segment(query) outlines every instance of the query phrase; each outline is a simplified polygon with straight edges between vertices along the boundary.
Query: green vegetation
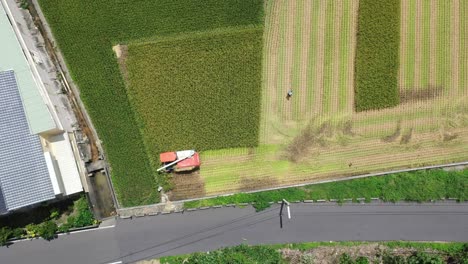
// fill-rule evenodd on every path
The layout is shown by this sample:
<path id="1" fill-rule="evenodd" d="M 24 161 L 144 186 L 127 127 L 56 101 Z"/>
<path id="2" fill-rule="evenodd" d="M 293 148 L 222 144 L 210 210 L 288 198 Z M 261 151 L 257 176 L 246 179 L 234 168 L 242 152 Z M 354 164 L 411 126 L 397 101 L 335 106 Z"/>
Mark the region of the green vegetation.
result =
<path id="1" fill-rule="evenodd" d="M 373 109 L 379 109 L 398 105 L 399 101 L 398 76 L 399 64 L 400 18 L 400 0 L 363 0 L 359 2 L 359 9 L 357 43 L 355 70 L 355 105 L 357 111 L 363 111 Z"/>
<path id="2" fill-rule="evenodd" d="M 44 206 L 32 209 L 28 214 L 35 216 L 31 219 L 25 219 L 22 213 L 8 215 L 1 219 L 0 224 L 4 225 L 0 230 L 0 246 L 6 245 L 9 239 L 18 238 L 30 238 L 41 237 L 47 240 L 55 238 L 57 232 L 67 232 L 72 228 L 78 228 L 97 224 L 99 222 L 94 217 L 88 205 L 88 202 L 85 196 L 82 196 L 77 199 L 66 209 L 51 206 Z M 31 221 L 28 225 L 22 224 L 23 220 Z M 44 212 L 48 213 L 50 214 L 44 214 Z"/>
<path id="3" fill-rule="evenodd" d="M 260 113 L 260 103 L 262 40 L 263 30 L 259 28 L 248 28 L 246 29 L 225 29 L 165 38 L 156 41 L 132 44 L 128 45 L 128 57 L 126 61 L 126 68 L 128 72 L 128 81 L 129 97 L 138 114 L 144 140 L 153 162 L 159 163 L 159 153 L 172 150 L 189 149 L 205 150 L 238 147 L 252 147 L 258 145 L 258 136 Z"/>
<path id="4" fill-rule="evenodd" d="M 110 1 L 72 0 L 68 1 L 52 0 L 40 0 L 40 5 L 54 34 L 60 49 L 64 56 L 72 76 L 80 90 L 80 95 L 90 115 L 102 141 L 112 168 L 112 179 L 121 206 L 132 206 L 157 202 L 157 183 L 154 178 L 154 172 L 151 167 L 135 117 L 134 112 L 130 106 L 116 60 L 112 50 L 113 45 L 133 40 L 193 31 L 202 31 L 224 27 L 261 24 L 263 17 L 263 0 L 246 1 L 230 0 L 223 1 L 211 0 L 201 2 L 197 0 L 182 1 L 166 0 L 155 1 L 149 0 L 137 1 Z"/>
<path id="5" fill-rule="evenodd" d="M 269 264 L 284 263 L 280 253 L 276 250 L 267 246 L 249 246 L 244 244 L 233 247 L 225 248 L 208 253 L 195 253 L 187 256 L 169 257 L 163 258 L 161 263 L 175 264 L 178 263 L 234 263 L 251 264 L 262 263 Z"/>
<path id="6" fill-rule="evenodd" d="M 304 243 L 250 246 L 242 244 L 234 247 L 224 248 L 215 251 L 204 253 L 196 253 L 178 256 L 170 256 L 161 258 L 159 262 L 167 264 L 190 263 L 277 263 L 295 263 L 308 264 L 325 262 L 328 263 L 353 264 L 374 263 L 392 264 L 461 263 L 467 263 L 468 259 L 468 244 L 460 243 L 435 243 L 413 242 L 383 242 L 379 243 L 357 242 L 308 242 Z M 319 247 L 322 249 L 319 254 L 311 250 Z M 393 252 L 392 249 L 398 249 Z"/>
<path id="7" fill-rule="evenodd" d="M 269 202 L 275 202 L 284 199 L 291 201 L 329 199 L 336 199 L 341 202 L 345 199 L 365 198 L 367 202 L 372 198 L 377 197 L 385 201 L 395 202 L 400 201 L 410 201 L 423 202 L 433 200 L 438 200 L 444 198 L 455 198 L 460 201 L 464 201 L 468 199 L 468 170 L 458 171 L 430 170 L 393 174 L 384 176 L 363 178 L 353 180 L 311 185 L 300 187 L 253 193 L 239 193 L 233 195 L 188 202 L 184 204 L 184 208 L 193 208 L 207 206 L 246 203 L 254 203 L 254 207 L 259 211 L 269 207 Z"/>

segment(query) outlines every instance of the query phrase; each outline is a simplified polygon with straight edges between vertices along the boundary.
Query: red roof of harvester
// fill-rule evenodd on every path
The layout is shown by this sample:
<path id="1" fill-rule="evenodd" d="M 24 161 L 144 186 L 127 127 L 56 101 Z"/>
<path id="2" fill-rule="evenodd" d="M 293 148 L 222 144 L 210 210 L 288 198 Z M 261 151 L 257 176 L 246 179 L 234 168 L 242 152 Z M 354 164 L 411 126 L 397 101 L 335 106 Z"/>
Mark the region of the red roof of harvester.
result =
<path id="1" fill-rule="evenodd" d="M 186 159 L 179 162 L 178 162 L 176 166 L 180 168 L 191 167 L 199 167 L 200 165 L 200 160 L 198 152 L 197 152 L 191 157 Z"/>
<path id="2" fill-rule="evenodd" d="M 164 152 L 166 153 L 161 153 L 160 156 L 160 161 L 163 163 L 175 161 L 177 158 L 177 156 L 175 152 Z"/>

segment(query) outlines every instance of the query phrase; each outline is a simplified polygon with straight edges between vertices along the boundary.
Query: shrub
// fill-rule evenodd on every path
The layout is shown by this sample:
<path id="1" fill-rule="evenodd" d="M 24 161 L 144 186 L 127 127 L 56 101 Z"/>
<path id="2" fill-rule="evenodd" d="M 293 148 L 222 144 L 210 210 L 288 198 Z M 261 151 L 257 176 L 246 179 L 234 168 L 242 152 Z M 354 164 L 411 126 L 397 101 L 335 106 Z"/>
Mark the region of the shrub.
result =
<path id="1" fill-rule="evenodd" d="M 29 224 L 25 227 L 26 231 L 26 237 L 29 238 L 34 238 L 38 236 L 39 236 L 40 232 L 40 226 L 38 225 L 33 224 Z"/>
<path id="2" fill-rule="evenodd" d="M 38 226 L 38 235 L 47 240 L 51 240 L 55 238 L 56 237 L 56 233 L 58 229 L 57 224 L 54 222 L 49 220 L 49 221 L 42 223 Z"/>
<path id="3" fill-rule="evenodd" d="M 55 208 L 51 210 L 50 215 L 50 219 L 57 219 L 60 215 L 60 211 L 59 213 L 58 209 L 55 209 Z"/>
<path id="4" fill-rule="evenodd" d="M 398 76 L 399 62 L 400 16 L 400 0 L 360 0 L 359 5 L 357 45 L 355 67 L 355 103 L 356 111 L 361 111 L 396 106 L 399 102 Z"/>
<path id="5" fill-rule="evenodd" d="M 339 260 L 339 264 L 353 264 L 354 262 L 350 255 L 346 254 L 348 253 L 344 253 L 340 256 Z"/>
<path id="6" fill-rule="evenodd" d="M 426 253 L 422 252 L 418 252 L 412 255 L 413 256 L 408 257 L 407 262 L 409 264 L 443 264 L 444 262 L 440 256 L 434 255 L 430 255 Z"/>
<path id="7" fill-rule="evenodd" d="M 23 237 L 26 234 L 24 228 L 16 228 L 12 230 L 12 238 L 19 238 Z"/>
<path id="8" fill-rule="evenodd" d="M 68 223 L 65 223 L 61 225 L 58 228 L 58 230 L 59 232 L 68 233 L 71 227 L 72 226 Z"/>
<path id="9" fill-rule="evenodd" d="M 8 239 L 12 236 L 12 232 L 10 228 L 6 227 L 2 227 L 0 230 L 0 246 L 5 246 L 7 243 Z"/>
<path id="10" fill-rule="evenodd" d="M 77 213 L 75 217 L 70 216 L 68 220 L 67 218 L 67 223 L 71 224 L 70 227 L 75 227 L 75 228 L 93 225 L 95 220 L 93 215 L 89 207 L 88 202 L 85 196 L 82 196 L 81 198 L 76 201 L 75 202 L 75 209 Z"/>

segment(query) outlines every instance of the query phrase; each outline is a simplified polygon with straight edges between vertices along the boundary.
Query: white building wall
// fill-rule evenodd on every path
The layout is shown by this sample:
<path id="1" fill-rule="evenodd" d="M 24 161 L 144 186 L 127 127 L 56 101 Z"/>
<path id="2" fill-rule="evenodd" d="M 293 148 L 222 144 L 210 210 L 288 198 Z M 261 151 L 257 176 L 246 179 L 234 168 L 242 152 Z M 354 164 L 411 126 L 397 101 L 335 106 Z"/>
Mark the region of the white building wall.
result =
<path id="1" fill-rule="evenodd" d="M 69 195 L 83 191 L 83 188 L 79 174 L 76 162 L 73 154 L 69 137 L 67 133 L 63 133 L 58 135 L 49 137 L 49 147 L 52 153 L 53 157 L 57 162 L 60 173 L 59 177 L 60 176 L 63 183 L 64 189 L 64 195 Z"/>

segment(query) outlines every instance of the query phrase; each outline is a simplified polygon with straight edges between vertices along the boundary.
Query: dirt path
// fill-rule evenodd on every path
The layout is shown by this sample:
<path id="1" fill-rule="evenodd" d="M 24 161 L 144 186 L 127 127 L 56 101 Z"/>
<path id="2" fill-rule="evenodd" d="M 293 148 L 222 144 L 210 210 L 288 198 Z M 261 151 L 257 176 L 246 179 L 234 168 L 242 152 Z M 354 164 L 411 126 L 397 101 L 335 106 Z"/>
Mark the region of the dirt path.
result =
<path id="1" fill-rule="evenodd" d="M 343 0 L 334 0 L 336 1 L 334 13 L 334 38 L 332 60 L 332 79 L 331 102 L 331 113 L 334 114 L 339 112 L 339 101 L 340 79 L 340 62 L 341 62 L 340 58 L 341 54 L 340 51 L 341 37 L 343 34 L 342 30 L 343 12 Z"/>
<path id="2" fill-rule="evenodd" d="M 348 72 L 347 89 L 347 93 L 346 97 L 347 103 L 346 112 L 353 113 L 354 109 L 354 67 L 356 50 L 357 40 L 357 36 L 356 38 L 358 23 L 358 18 L 359 0 L 352 0 L 352 17 L 350 27 L 351 27 L 350 34 L 350 41 L 349 45 L 350 49 L 350 54 L 348 57 L 349 63 L 348 61 L 348 66 L 350 69 Z"/>
<path id="3" fill-rule="evenodd" d="M 459 77 L 460 79 L 459 71 L 460 45 L 459 47 L 460 41 L 460 4 L 459 0 L 452 0 L 451 21 L 451 34 L 450 32 L 451 37 L 450 42 L 451 40 L 451 54 L 452 58 L 451 63 L 452 63 L 451 68 L 451 82 L 452 86 L 450 89 L 450 94 L 454 96 L 458 95 L 459 87 Z M 467 0 L 462 0 L 465 1 Z M 463 14 L 466 15 L 468 14 Z"/>
<path id="4" fill-rule="evenodd" d="M 437 51 L 437 14 L 438 8 L 437 1 L 431 1 L 430 4 L 431 15 L 430 22 L 430 37 L 429 35 L 430 41 L 430 45 L 429 49 L 430 53 L 429 78 L 429 85 L 432 86 L 436 86 L 436 73 Z"/>
<path id="5" fill-rule="evenodd" d="M 270 1 L 266 16 L 265 37 L 265 58 L 264 89 L 263 108 L 264 114 L 263 123 L 263 139 L 260 140 L 264 143 L 268 142 L 270 135 L 270 121 L 277 115 L 279 108 L 277 91 L 278 81 L 278 59 L 280 16 L 281 1 Z"/>
<path id="6" fill-rule="evenodd" d="M 285 51 L 284 55 L 286 56 L 284 62 L 283 69 L 281 74 L 284 74 L 283 82 L 278 90 L 286 96 L 288 90 L 293 89 L 292 85 L 294 50 L 295 46 L 294 29 L 294 19 L 296 15 L 296 0 L 287 1 L 287 12 L 286 31 L 284 37 L 286 38 L 286 42 L 284 47 Z M 296 97 L 294 97 L 290 100 L 282 99 L 283 109 L 283 119 L 288 121 L 292 119 L 292 111 L 293 109 L 292 104 L 296 102 Z"/>
<path id="7" fill-rule="evenodd" d="M 301 24 L 302 30 L 301 55 L 300 78 L 299 91 L 298 95 L 300 96 L 300 108 L 299 108 L 301 112 L 299 116 L 303 117 L 306 116 L 306 113 L 309 106 L 307 104 L 307 92 L 309 84 L 308 85 L 307 71 L 309 64 L 309 59 L 311 32 L 311 27 L 312 5 L 312 1 L 304 1 L 303 11 Z"/>
<path id="8" fill-rule="evenodd" d="M 421 89 L 421 71 L 423 67 L 422 62 L 422 58 L 423 46 L 424 44 L 422 40 L 423 30 L 423 5 L 422 0 L 416 0 L 416 7 L 415 24 L 416 22 L 415 29 L 415 51 L 414 74 L 414 87 L 410 87 L 413 89 Z"/>
<path id="9" fill-rule="evenodd" d="M 317 26 L 318 28 L 317 44 L 317 48 L 316 52 L 317 54 L 315 78 L 314 88 L 315 92 L 314 105 L 314 114 L 322 114 L 322 109 L 323 87 L 324 69 L 325 37 L 326 23 L 327 1 L 320 1 L 319 12 L 319 21 Z"/>
<path id="10" fill-rule="evenodd" d="M 407 37 L 408 31 L 408 26 L 409 18 L 408 14 L 409 8 L 409 1 L 401 1 L 401 24 L 400 51 L 400 62 L 399 83 L 400 91 L 402 91 L 406 89 L 406 70 L 407 65 L 406 61 L 407 57 L 408 41 Z"/>

